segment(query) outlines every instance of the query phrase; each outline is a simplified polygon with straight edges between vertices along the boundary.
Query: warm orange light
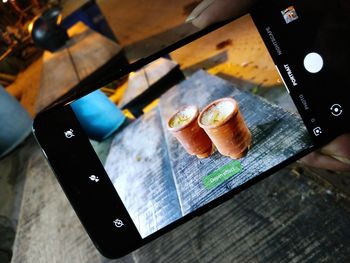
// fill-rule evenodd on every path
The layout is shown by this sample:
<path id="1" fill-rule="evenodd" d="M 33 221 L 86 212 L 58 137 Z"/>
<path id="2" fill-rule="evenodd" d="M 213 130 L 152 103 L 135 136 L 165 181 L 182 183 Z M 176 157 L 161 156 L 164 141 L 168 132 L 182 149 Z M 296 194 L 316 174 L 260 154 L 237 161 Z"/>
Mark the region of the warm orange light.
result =
<path id="1" fill-rule="evenodd" d="M 31 21 L 28 25 L 28 29 L 27 27 L 29 33 L 31 34 L 31 33 L 33 29 L 33 25 L 35 20 Z"/>
<path id="2" fill-rule="evenodd" d="M 59 25 L 60 25 L 62 20 L 62 16 L 60 13 L 59 16 L 57 18 L 56 24 Z"/>

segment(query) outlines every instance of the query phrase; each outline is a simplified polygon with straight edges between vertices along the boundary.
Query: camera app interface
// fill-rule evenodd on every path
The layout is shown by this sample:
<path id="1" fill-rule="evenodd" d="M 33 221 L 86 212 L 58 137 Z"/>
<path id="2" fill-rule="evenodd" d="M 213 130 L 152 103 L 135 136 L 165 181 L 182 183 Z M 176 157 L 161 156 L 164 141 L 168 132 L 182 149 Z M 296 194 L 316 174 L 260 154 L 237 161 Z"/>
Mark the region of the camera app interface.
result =
<path id="1" fill-rule="evenodd" d="M 304 58 L 298 68 L 295 64 L 297 60 L 282 61 L 285 57 L 286 47 L 272 23 L 260 28 L 265 32 L 261 37 L 251 17 L 245 16 L 166 56 L 157 60 L 113 84 L 89 94 L 70 105 L 101 161 L 109 178 L 142 238 L 147 237 L 172 223 L 246 183 L 312 146 L 312 138 L 322 136 L 327 129 L 322 121 L 314 118 L 310 112 L 316 110 L 315 101 L 310 99 L 310 92 L 300 92 L 302 87 L 327 69 L 328 59 L 319 49 L 299 55 Z M 274 17 L 284 32 L 294 32 L 304 18 L 305 9 L 285 1 L 273 9 Z M 335 102 L 327 108 L 330 118 L 342 117 L 345 108 L 342 102 Z M 262 36 L 274 58 L 281 56 L 281 63 L 273 62 L 263 42 Z M 298 109 L 306 111 L 303 122 L 291 99 L 292 94 Z M 94 175 L 89 178 L 94 183 L 99 183 L 99 176 Z M 116 226 L 122 227 L 123 221 L 115 221 Z M 308 112 L 305 105 L 312 108 Z M 307 129 L 304 123 L 310 123 Z M 310 90 L 317 89 L 310 86 Z"/>

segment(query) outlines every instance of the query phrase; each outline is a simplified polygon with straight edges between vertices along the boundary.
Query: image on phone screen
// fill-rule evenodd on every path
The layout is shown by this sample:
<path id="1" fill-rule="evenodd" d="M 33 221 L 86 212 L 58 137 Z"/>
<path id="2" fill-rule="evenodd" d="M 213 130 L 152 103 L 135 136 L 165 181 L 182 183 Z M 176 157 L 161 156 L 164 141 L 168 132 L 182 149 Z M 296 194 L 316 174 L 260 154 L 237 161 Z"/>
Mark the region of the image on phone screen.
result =
<path id="1" fill-rule="evenodd" d="M 266 172 L 311 146 L 312 141 L 296 109 L 286 109 L 249 91 L 242 90 L 239 86 L 199 69 L 181 82 L 168 90 L 139 117 L 131 120 L 120 110 L 107 103 L 100 89 L 72 103 L 71 106 L 80 124 L 87 135 L 109 178 L 122 201 L 141 237 L 145 238 L 246 183 L 257 176 Z M 200 142 L 202 135 L 195 130 L 200 128 L 204 134 L 210 133 L 210 129 L 197 126 L 199 121 L 209 126 L 222 127 L 231 122 L 234 128 L 228 133 L 217 128 L 216 135 L 209 134 L 209 142 Z M 239 137 L 230 157 L 230 150 L 219 144 L 220 140 L 233 141 L 235 136 Z M 288 92 L 281 81 L 279 95 L 290 100 Z M 237 104 L 227 100 L 208 108 L 208 105 L 220 99 L 233 99 Z M 236 110 L 237 107 L 242 125 L 249 131 L 245 133 L 239 126 Z M 137 74 L 145 75 L 147 71 L 141 70 L 129 76 L 129 81 Z M 102 179 L 93 174 L 90 179 L 95 184 Z M 179 137 L 177 133 L 187 129 L 187 134 Z M 207 114 L 199 114 L 206 109 Z M 215 135 L 220 137 L 217 141 Z"/>

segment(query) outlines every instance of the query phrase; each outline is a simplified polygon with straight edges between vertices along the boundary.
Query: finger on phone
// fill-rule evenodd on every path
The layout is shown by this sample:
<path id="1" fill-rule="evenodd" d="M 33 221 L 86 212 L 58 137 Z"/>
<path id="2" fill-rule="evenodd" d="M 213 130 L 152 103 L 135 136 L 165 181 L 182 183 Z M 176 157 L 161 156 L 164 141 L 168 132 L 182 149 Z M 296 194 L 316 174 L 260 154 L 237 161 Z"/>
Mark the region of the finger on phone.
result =
<path id="1" fill-rule="evenodd" d="M 248 11 L 249 7 L 256 1 L 254 0 L 248 0 L 244 1 L 238 0 L 204 0 L 193 10 L 186 20 L 188 22 L 192 22 L 192 24 L 199 28 L 204 28 L 209 25 L 218 22 L 226 20 L 232 18 L 237 17 L 243 14 Z"/>
<path id="2" fill-rule="evenodd" d="M 350 165 L 346 163 L 340 161 L 330 156 L 326 155 L 316 152 L 312 152 L 312 153 L 306 156 L 300 160 L 300 162 L 307 165 L 312 167 L 324 169 L 341 172 L 346 172 L 350 171 Z"/>

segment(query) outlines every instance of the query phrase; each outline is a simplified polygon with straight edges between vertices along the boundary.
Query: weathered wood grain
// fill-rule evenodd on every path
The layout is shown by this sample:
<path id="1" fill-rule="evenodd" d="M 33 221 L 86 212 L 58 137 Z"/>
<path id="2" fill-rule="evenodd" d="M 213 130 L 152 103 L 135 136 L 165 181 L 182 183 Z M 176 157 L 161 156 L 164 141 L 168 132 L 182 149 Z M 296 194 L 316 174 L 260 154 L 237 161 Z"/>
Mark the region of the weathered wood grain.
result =
<path id="1" fill-rule="evenodd" d="M 88 28 L 81 23 L 78 23 L 70 29 L 70 33 L 71 39 L 67 42 L 65 47 L 53 53 L 49 52 L 44 52 L 40 86 L 35 108 L 36 112 L 41 110 L 66 93 L 81 81 L 92 74 L 110 59 L 121 51 L 121 47 L 116 43 Z"/>
<path id="2" fill-rule="evenodd" d="M 196 218 L 146 246 L 133 253 L 134 262 L 276 262 L 281 263 L 288 262 L 348 262 L 350 255 L 350 219 L 349 200 L 340 197 L 311 180 L 303 174 L 299 177 L 292 176 L 288 168 L 280 171 L 269 178 L 246 190 L 220 206 L 201 216 Z"/>
<path id="3" fill-rule="evenodd" d="M 245 183 L 251 179 L 293 156 L 297 153 L 310 147 L 311 142 L 307 132 L 300 118 L 251 94 L 240 91 L 230 83 L 216 77 L 209 75 L 203 71 L 199 71 L 190 78 L 167 92 L 161 98 L 159 107 L 161 112 L 163 127 L 168 147 L 171 164 L 183 213 L 186 214 L 206 204 L 227 192 Z M 170 133 L 166 131 L 166 122 L 171 115 L 182 106 L 194 104 L 202 108 L 210 102 L 223 97 L 233 97 L 238 101 L 240 109 L 253 136 L 253 144 L 246 157 L 240 159 L 242 171 L 214 189 L 209 191 L 205 188 L 202 181 L 204 177 L 232 161 L 230 158 L 224 157 L 217 152 L 209 158 L 201 160 L 193 156 L 188 155 L 182 147 Z"/>
<path id="4" fill-rule="evenodd" d="M 74 212 L 47 163 L 38 147 L 32 153 L 31 163 L 28 170 L 26 184 L 25 184 L 19 224 L 15 241 L 12 262 L 83 262 L 97 262 L 99 258 L 99 254 L 96 250 L 92 249 L 93 245 L 91 241 L 88 237 Z"/>
<path id="5" fill-rule="evenodd" d="M 31 155 L 31 151 L 35 149 L 36 143 L 32 135 L 27 137 L 18 147 L 4 157 L 0 158 L 0 262 L 5 263 L 10 262 L 12 252 L 12 248 L 15 237 L 19 216 L 20 207 L 22 199 L 22 194 L 25 181 L 26 169 Z"/>
<path id="6" fill-rule="evenodd" d="M 178 65 L 174 62 L 167 59 L 161 58 L 149 64 L 140 70 L 130 75 L 128 82 L 128 86 L 119 104 L 120 107 L 122 107 L 131 102 L 131 101 L 139 96 L 166 75 Z"/>
<path id="7" fill-rule="evenodd" d="M 159 107 L 131 124 L 122 132 L 117 134 L 110 148 L 105 168 L 142 236 L 145 237 L 166 225 L 208 203 L 243 184 L 291 157 L 297 153 L 308 148 L 311 143 L 301 120 L 297 116 L 248 93 L 240 91 L 229 83 L 216 77 L 211 76 L 203 71 L 199 71 L 190 78 L 166 92 L 161 98 Z M 208 159 L 199 159 L 188 154 L 172 135 L 167 131 L 166 124 L 167 120 L 176 110 L 185 105 L 194 104 L 202 108 L 213 100 L 224 97 L 234 97 L 240 104 L 241 111 L 253 135 L 253 144 L 247 156 L 241 159 L 242 171 L 211 190 L 206 189 L 203 183 L 203 178 L 225 165 L 232 162 L 231 158 L 223 157 L 217 152 Z"/>
<path id="8" fill-rule="evenodd" d="M 105 168 L 118 193 L 140 233 L 143 238 L 147 236 L 181 217 L 181 211 L 177 194 L 175 188 L 166 146 L 160 120 L 158 109 L 155 109 L 125 128 L 121 133 L 117 134 L 112 143 L 109 154 L 106 161 Z"/>
<path id="9" fill-rule="evenodd" d="M 41 74 L 40 86 L 37 99 L 36 101 L 35 110 L 36 113 L 40 111 L 65 93 L 76 84 L 80 81 L 79 80 L 72 63 L 67 49 L 63 49 L 58 52 L 54 53 L 44 52 L 43 58 L 43 62 Z"/>
<path id="10" fill-rule="evenodd" d="M 291 175 L 289 168 L 284 169 L 236 196 L 227 202 L 203 215 L 192 220 L 122 259 L 109 260 L 100 256 L 85 232 L 39 149 L 32 150 L 31 164 L 26 172 L 26 181 L 21 212 L 12 259 L 12 263 L 68 262 L 72 263 L 97 262 L 109 263 L 164 262 L 323 262 L 347 262 L 350 257 L 350 204 L 349 200 L 316 183 L 303 174 L 298 177 Z"/>
<path id="11" fill-rule="evenodd" d="M 85 30 L 81 33 L 77 35 L 69 41 L 67 48 L 69 52 L 76 71 L 78 75 L 79 80 L 82 80 L 91 74 L 96 70 L 102 66 L 110 59 L 121 51 L 121 47 L 116 43 L 112 41 L 104 36 L 90 29 L 85 26 Z"/>

